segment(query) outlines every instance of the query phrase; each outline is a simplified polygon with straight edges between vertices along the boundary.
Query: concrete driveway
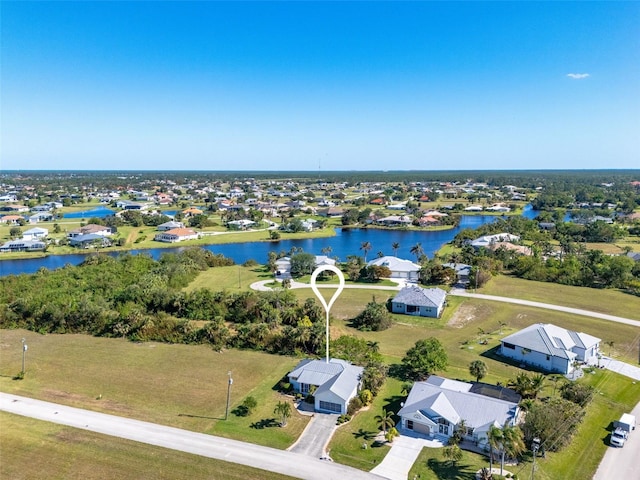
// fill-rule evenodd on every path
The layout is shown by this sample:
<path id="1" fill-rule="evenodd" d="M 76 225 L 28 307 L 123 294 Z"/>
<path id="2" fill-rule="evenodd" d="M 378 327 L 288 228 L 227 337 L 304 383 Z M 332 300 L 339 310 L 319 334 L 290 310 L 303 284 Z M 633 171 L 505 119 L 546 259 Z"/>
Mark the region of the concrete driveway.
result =
<path id="1" fill-rule="evenodd" d="M 623 448 L 609 447 L 606 452 L 592 480 L 603 480 L 622 479 L 627 480 L 636 479 L 640 476 L 638 472 L 640 453 L 640 426 L 637 425 L 635 430 L 631 432 Z M 632 412 L 636 417 L 636 419 L 640 417 L 640 404 L 638 404 Z M 598 437 L 595 441 L 601 441 Z"/>
<path id="2" fill-rule="evenodd" d="M 640 381 L 640 367 L 629 364 L 604 356 L 599 360 L 601 365 L 608 370 L 613 371 L 620 374 L 636 380 Z"/>
<path id="3" fill-rule="evenodd" d="M 315 413 L 313 417 L 303 432 L 294 445 L 288 448 L 289 451 L 313 457 L 318 459 L 327 456 L 326 447 L 337 427 L 336 423 L 338 416 L 337 414 L 331 414 Z"/>
<path id="4" fill-rule="evenodd" d="M 312 480 L 381 480 L 381 477 L 346 466 L 313 458 L 291 452 L 151 423 L 66 406 L 0 392 L 0 410 L 19 415 L 90 431 L 212 458 L 245 465 L 298 478 Z"/>
<path id="5" fill-rule="evenodd" d="M 391 448 L 381 463 L 371 470 L 371 473 L 384 477 L 390 480 L 407 480 L 409 472 L 423 448 L 439 448 L 444 445 L 438 440 L 431 440 L 402 434 L 393 440 Z"/>

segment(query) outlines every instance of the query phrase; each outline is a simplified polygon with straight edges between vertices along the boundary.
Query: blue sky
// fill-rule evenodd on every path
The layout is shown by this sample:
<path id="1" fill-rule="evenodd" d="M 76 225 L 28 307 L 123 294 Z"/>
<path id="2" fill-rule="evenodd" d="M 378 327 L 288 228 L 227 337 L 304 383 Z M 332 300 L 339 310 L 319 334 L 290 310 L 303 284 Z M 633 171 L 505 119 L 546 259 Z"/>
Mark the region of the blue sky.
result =
<path id="1" fill-rule="evenodd" d="M 640 168 L 640 2 L 461 2 L 355 3 L 268 2 L 1 2 L 0 169 L 372 170 L 414 170 L 572 168 Z"/>

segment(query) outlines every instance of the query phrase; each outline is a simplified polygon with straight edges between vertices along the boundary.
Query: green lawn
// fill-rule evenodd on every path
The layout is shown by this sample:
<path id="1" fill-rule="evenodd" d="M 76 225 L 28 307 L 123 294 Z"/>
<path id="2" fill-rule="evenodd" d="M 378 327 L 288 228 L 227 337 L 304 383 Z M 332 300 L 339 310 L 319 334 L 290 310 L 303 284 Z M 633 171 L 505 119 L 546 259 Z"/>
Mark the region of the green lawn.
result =
<path id="1" fill-rule="evenodd" d="M 134 480 L 145 478 L 160 480 L 186 480 L 205 478 L 212 480 L 276 480 L 292 478 L 249 467 L 103 435 L 87 431 L 0 412 L 0 431 L 1 447 L 0 478 L 17 480 L 41 478 L 67 480 L 101 480 L 105 479 Z"/>
<path id="2" fill-rule="evenodd" d="M 0 390 L 39 399 L 191 430 L 215 434 L 278 448 L 286 448 L 294 442 L 308 422 L 308 418 L 297 414 L 292 417 L 286 428 L 250 428 L 251 424 L 273 417 L 273 410 L 280 397 L 272 388 L 297 363 L 298 359 L 249 351 L 231 350 L 218 353 L 205 346 L 174 345 L 154 343 L 133 343 L 125 340 L 90 337 L 86 335 L 42 335 L 22 330 L 0 330 Z M 225 413 L 228 371 L 232 372 L 234 380 L 231 397 L 233 410 L 249 394 L 259 400 L 256 412 L 248 417 L 229 416 L 229 421 L 222 420 Z M 24 336 L 28 345 L 25 380 L 17 381 L 12 379 L 21 369 L 21 340 Z"/>
<path id="3" fill-rule="evenodd" d="M 273 279 L 273 275 L 262 266 L 246 267 L 239 265 L 210 268 L 200 273 L 184 290 L 191 291 L 203 288 L 208 288 L 214 291 L 226 290 L 230 291 L 248 290 L 250 285 L 257 281 Z"/>
<path id="4" fill-rule="evenodd" d="M 640 320 L 640 297 L 633 296 L 613 289 L 598 289 L 560 285 L 552 283 L 531 281 L 503 275 L 499 275 L 491 279 L 479 292 L 485 294 L 504 296 L 560 305 Z"/>
<path id="5" fill-rule="evenodd" d="M 339 427 L 333 437 L 329 445 L 330 455 L 336 462 L 348 465 L 364 470 L 370 470 L 381 461 L 389 450 L 389 446 L 378 443 L 374 439 L 379 430 L 374 418 L 382 413 L 383 409 L 396 413 L 400 408 L 400 393 L 402 385 L 398 380 L 390 378 L 386 382 L 383 388 L 370 407 L 356 414 L 351 421 Z"/>

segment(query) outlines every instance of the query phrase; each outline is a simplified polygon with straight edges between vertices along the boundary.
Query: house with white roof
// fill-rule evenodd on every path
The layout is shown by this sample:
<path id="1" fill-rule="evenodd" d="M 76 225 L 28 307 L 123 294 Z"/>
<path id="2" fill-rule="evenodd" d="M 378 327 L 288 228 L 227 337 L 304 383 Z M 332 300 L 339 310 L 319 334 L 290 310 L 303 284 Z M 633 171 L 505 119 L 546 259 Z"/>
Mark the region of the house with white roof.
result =
<path id="1" fill-rule="evenodd" d="M 425 381 L 414 384 L 402 408 L 398 413 L 401 419 L 400 428 L 429 437 L 438 437 L 446 441 L 454 432 L 456 426 L 463 420 L 466 427 L 462 437 L 481 445 L 486 443 L 488 430 L 493 426 L 500 428 L 506 425 L 515 425 L 518 418 L 520 397 L 515 392 L 502 388 L 478 383 L 474 384 L 452 380 L 433 375 Z"/>
<path id="2" fill-rule="evenodd" d="M 33 240 L 42 239 L 47 237 L 49 232 L 46 228 L 35 227 L 30 229 L 23 232 L 22 237 L 25 240 Z"/>
<path id="3" fill-rule="evenodd" d="M 419 276 L 420 266 L 408 260 L 401 259 L 394 256 L 384 256 L 372 260 L 367 263 L 368 266 L 383 266 L 388 268 L 391 272 L 391 278 L 397 278 L 412 281 L 417 281 Z"/>
<path id="4" fill-rule="evenodd" d="M 502 339 L 499 354 L 525 364 L 533 366 L 549 372 L 558 372 L 566 375 L 574 371 L 574 362 L 580 362 L 593 364 L 597 363 L 597 358 L 601 339 L 585 333 L 572 331 L 550 324 L 537 323 L 517 332 Z"/>
<path id="5" fill-rule="evenodd" d="M 499 234 L 488 235 L 482 236 L 474 240 L 470 243 L 473 248 L 477 250 L 483 247 L 488 248 L 492 244 L 503 242 L 517 242 L 521 240 L 519 236 L 507 233 L 497 233 Z"/>
<path id="6" fill-rule="evenodd" d="M 353 365 L 346 361 L 338 359 L 322 360 L 304 359 L 287 375 L 294 391 L 306 395 L 312 392 L 315 400 L 314 409 L 319 412 L 345 414 L 350 400 L 358 394 L 364 369 L 358 366 Z"/>
<path id="7" fill-rule="evenodd" d="M 157 226 L 157 230 L 160 231 L 166 231 L 178 228 L 185 228 L 185 227 L 184 223 L 176 221 L 171 220 L 161 224 Z"/>
<path id="8" fill-rule="evenodd" d="M 446 301 L 446 291 L 439 288 L 433 288 L 425 289 L 415 285 L 402 288 L 397 295 L 391 301 L 391 312 L 395 313 L 427 317 L 439 318 L 444 308 Z"/>

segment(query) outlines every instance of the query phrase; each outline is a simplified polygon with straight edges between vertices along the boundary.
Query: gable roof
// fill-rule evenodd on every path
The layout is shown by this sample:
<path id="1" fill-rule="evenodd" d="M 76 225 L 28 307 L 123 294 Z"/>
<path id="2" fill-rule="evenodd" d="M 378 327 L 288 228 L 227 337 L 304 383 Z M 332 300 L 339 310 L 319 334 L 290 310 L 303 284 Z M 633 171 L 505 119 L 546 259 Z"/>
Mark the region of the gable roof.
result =
<path id="1" fill-rule="evenodd" d="M 439 288 L 434 288 L 424 289 L 415 285 L 414 285 L 403 288 L 393 299 L 392 302 L 401 303 L 408 305 L 431 307 L 439 308 L 443 306 L 446 298 L 446 292 Z"/>
<path id="2" fill-rule="evenodd" d="M 464 420 L 468 427 L 477 429 L 492 424 L 503 425 L 514 420 L 517 413 L 518 405 L 514 402 L 484 396 L 477 393 L 471 392 L 472 385 L 432 375 L 426 382 L 416 382 L 411 390 L 403 408 L 399 411 L 398 415 L 409 415 L 417 412 L 431 419 L 443 418 L 453 424 L 457 424 L 460 420 Z"/>
<path id="3" fill-rule="evenodd" d="M 331 359 L 328 363 L 324 360 L 317 360 L 305 359 L 300 362 L 288 375 L 290 379 L 295 379 L 297 382 L 317 386 L 316 395 L 325 391 L 330 391 L 347 402 L 359 382 L 363 372 L 363 367 L 355 366 L 346 361 L 338 359 Z"/>
<path id="4" fill-rule="evenodd" d="M 502 342 L 506 342 L 527 349 L 545 354 L 567 359 L 576 357 L 571 353 L 574 346 L 583 349 L 587 349 L 599 343 L 602 339 L 580 332 L 575 332 L 550 324 L 537 323 L 517 332 L 502 339 Z"/>

